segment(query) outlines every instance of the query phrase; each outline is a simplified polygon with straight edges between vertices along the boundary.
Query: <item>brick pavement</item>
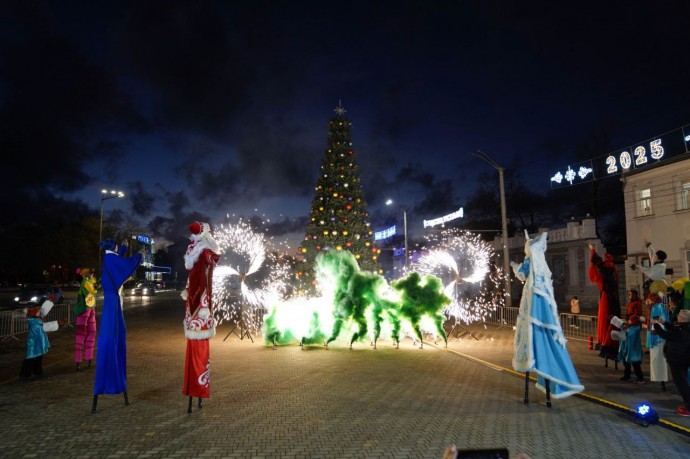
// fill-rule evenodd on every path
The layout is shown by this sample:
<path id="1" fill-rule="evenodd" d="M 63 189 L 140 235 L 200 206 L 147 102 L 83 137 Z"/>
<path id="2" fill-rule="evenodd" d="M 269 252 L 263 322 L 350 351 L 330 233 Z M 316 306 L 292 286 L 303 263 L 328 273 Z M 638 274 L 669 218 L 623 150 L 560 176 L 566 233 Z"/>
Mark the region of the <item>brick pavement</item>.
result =
<path id="1" fill-rule="evenodd" d="M 128 329 L 128 377 L 130 405 L 125 407 L 121 396 L 100 395 L 97 415 L 91 415 L 94 370 L 73 371 L 73 329 L 60 330 L 50 336 L 53 346 L 45 359 L 46 378 L 22 383 L 16 379 L 23 356 L 23 342 L 0 342 L 0 412 L 6 428 L 0 453 L 3 457 L 114 458 L 145 457 L 157 458 L 218 457 L 243 458 L 440 458 L 446 445 L 453 442 L 464 448 L 506 446 L 513 455 L 522 451 L 534 458 L 666 458 L 690 455 L 690 437 L 667 425 L 637 427 L 623 410 L 592 402 L 593 397 L 626 407 L 644 399 L 654 404 L 665 421 L 676 423 L 679 429 L 690 427 L 687 419 L 676 419 L 670 411 L 680 402 L 671 382 L 663 393 L 658 384 L 638 386 L 617 381 L 623 369 L 603 368 L 603 361 L 581 341 L 568 344 L 587 396 L 553 401 L 553 408 L 546 408 L 544 397 L 530 382 L 530 404 L 523 404 L 524 380 L 510 371 L 513 332 L 508 328 L 470 328 L 479 341 L 466 334 L 449 340 L 448 349 L 427 343 L 422 351 L 405 339 L 397 350 L 388 341 L 381 341 L 376 351 L 364 342 L 349 350 L 345 342 L 335 341 L 327 351 L 321 347 L 284 346 L 277 349 L 231 335 L 223 341 L 230 328 L 224 323 L 211 343 L 212 369 L 212 395 L 203 409 L 186 414 L 187 400 L 181 394 L 185 341 L 182 332 L 182 305 L 172 293 L 163 303 L 125 310 Z"/>

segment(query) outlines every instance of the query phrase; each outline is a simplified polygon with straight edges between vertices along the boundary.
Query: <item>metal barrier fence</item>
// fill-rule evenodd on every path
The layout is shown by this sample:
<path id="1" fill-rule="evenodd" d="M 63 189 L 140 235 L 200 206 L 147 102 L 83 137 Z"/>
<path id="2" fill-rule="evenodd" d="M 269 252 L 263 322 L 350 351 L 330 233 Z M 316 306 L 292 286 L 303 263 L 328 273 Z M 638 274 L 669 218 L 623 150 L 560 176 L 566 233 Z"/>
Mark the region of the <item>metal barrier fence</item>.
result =
<path id="1" fill-rule="evenodd" d="M 596 342 L 598 319 L 599 317 L 579 314 L 561 313 L 559 316 L 559 322 L 567 339 L 587 341 L 591 335 Z M 516 325 L 519 308 L 515 307 L 498 307 L 488 315 L 485 319 L 486 324 L 496 325 L 500 327 L 506 326 L 511 328 Z"/>
<path id="2" fill-rule="evenodd" d="M 18 340 L 20 339 L 16 336 L 27 332 L 28 326 L 26 316 L 26 308 L 5 311 L 0 311 L 0 343 L 11 339 Z M 45 319 L 46 322 L 57 320 L 58 321 L 63 321 L 66 323 L 61 327 L 69 327 L 73 323 L 73 319 L 72 315 L 73 305 L 69 303 L 63 303 L 61 304 L 55 304 Z"/>

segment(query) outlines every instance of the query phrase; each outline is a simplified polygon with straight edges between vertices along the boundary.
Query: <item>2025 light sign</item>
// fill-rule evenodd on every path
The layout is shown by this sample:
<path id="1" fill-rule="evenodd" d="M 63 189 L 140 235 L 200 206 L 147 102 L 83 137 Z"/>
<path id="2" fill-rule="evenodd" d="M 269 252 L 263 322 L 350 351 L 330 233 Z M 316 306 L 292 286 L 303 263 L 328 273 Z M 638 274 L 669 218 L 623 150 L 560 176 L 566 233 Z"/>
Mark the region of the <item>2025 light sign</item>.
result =
<path id="1" fill-rule="evenodd" d="M 574 167 L 568 165 L 565 169 L 552 173 L 550 179 L 552 188 L 572 185 L 591 181 L 597 178 L 615 175 L 663 161 L 690 152 L 690 124 L 632 146 L 618 150 L 608 155 L 589 161 L 584 162 Z"/>

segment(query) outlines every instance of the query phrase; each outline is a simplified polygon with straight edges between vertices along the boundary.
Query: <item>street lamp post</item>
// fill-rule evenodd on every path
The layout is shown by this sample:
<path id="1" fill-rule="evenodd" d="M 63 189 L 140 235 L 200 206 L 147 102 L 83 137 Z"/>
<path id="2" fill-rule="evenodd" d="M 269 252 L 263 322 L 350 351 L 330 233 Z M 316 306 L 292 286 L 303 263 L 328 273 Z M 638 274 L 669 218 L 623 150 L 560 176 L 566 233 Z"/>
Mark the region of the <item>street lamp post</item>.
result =
<path id="1" fill-rule="evenodd" d="M 100 224 L 99 231 L 99 238 L 98 242 L 99 246 L 98 253 L 98 269 L 100 269 L 101 263 L 101 255 L 100 242 L 102 241 L 103 219 L 104 205 L 104 201 L 115 198 L 121 198 L 125 196 L 124 192 L 116 190 L 110 190 L 103 189 L 101 192 Z"/>
<path id="2" fill-rule="evenodd" d="M 408 265 L 408 246 L 407 223 L 407 212 L 406 208 L 402 208 L 403 214 L 403 218 L 404 240 L 404 262 L 403 263 L 405 269 Z M 391 199 L 386 200 L 386 205 L 393 205 L 393 200 Z"/>
<path id="3" fill-rule="evenodd" d="M 493 166 L 499 172 L 499 178 L 500 194 L 503 241 L 504 276 L 506 296 L 506 307 L 512 307 L 511 283 L 510 274 L 510 266 L 508 240 L 507 222 L 507 218 L 505 198 L 504 175 L 504 168 L 496 163 L 489 155 L 478 149 L 476 153 L 471 153 Z"/>

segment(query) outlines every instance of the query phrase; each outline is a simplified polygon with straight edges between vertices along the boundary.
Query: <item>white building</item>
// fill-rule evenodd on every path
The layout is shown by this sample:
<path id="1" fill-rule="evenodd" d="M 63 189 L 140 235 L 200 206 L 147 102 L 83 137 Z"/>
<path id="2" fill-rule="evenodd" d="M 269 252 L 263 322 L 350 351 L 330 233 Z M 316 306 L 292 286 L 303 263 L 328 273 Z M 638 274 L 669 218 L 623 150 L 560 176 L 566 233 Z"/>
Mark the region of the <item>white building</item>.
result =
<path id="1" fill-rule="evenodd" d="M 588 216 L 580 222 L 574 219 L 567 223 L 566 227 L 553 229 L 541 228 L 537 233 L 548 232 L 546 259 L 552 272 L 552 276 L 555 298 L 561 312 L 569 312 L 569 300 L 574 296 L 578 296 L 583 309 L 590 312 L 598 307 L 599 293 L 597 286 L 589 280 L 588 273 L 590 261 L 590 254 L 589 243 L 594 244 L 596 250 L 601 256 L 605 253 L 606 249 L 596 234 L 596 220 Z M 523 234 L 517 234 L 508 240 L 509 253 L 510 261 L 521 263 L 525 256 L 524 252 L 525 238 Z M 495 254 L 494 262 L 499 266 L 503 266 L 502 257 L 502 244 L 504 239 L 500 236 L 496 236 L 493 243 Z M 518 307 L 522 287 L 521 283 L 512 276 L 511 286 L 513 301 L 513 306 Z M 621 300 L 625 301 L 624 290 L 624 284 L 621 279 L 619 287 Z M 619 278 L 624 265 L 617 265 Z M 531 239 L 537 234 L 530 234 Z"/>
<path id="2" fill-rule="evenodd" d="M 626 223 L 627 254 L 626 267 L 626 288 L 636 288 L 642 293 L 643 278 L 639 270 L 634 271 L 630 269 L 630 264 L 649 265 L 649 259 L 643 243 L 645 239 L 651 242 L 656 250 L 662 250 L 667 253 L 667 271 L 666 280 L 669 285 L 676 280 L 690 275 L 690 157 L 686 154 L 644 168 L 633 170 L 623 175 Z"/>

